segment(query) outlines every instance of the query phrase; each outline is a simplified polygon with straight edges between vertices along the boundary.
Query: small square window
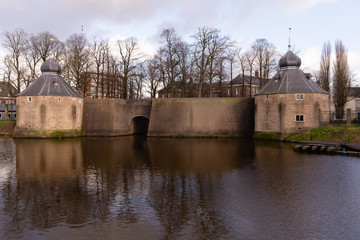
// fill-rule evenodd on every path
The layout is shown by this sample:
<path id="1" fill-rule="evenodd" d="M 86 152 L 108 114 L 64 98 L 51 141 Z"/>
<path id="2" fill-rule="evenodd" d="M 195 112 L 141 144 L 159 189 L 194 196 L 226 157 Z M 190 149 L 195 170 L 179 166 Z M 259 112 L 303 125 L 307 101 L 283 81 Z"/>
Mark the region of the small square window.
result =
<path id="1" fill-rule="evenodd" d="M 296 94 L 295 97 L 296 100 L 304 100 L 304 94 Z"/>
<path id="2" fill-rule="evenodd" d="M 304 115 L 296 115 L 296 121 L 299 122 L 303 122 L 304 120 Z"/>

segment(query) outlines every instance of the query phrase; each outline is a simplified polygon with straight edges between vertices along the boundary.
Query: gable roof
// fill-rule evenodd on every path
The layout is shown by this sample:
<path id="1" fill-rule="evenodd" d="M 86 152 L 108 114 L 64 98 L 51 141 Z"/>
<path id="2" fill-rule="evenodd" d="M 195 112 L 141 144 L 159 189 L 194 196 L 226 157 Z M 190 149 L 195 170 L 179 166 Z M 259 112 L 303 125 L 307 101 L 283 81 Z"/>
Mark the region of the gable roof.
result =
<path id="1" fill-rule="evenodd" d="M 349 92 L 348 97 L 360 98 L 360 87 L 351 87 Z"/>
<path id="2" fill-rule="evenodd" d="M 247 84 L 250 84 L 250 81 L 251 81 L 252 86 L 253 85 L 260 85 L 260 79 L 258 77 L 254 76 L 253 75 L 251 80 L 250 80 L 250 76 L 249 75 L 245 75 L 243 80 L 241 73 L 240 75 L 239 73 L 239 75 L 238 75 L 233 79 L 226 84 L 227 85 L 231 85 L 231 81 L 233 85 L 239 84 L 243 84 L 244 81 L 246 85 Z"/>
<path id="3" fill-rule="evenodd" d="M 49 59 L 41 66 L 41 70 L 43 74 L 37 79 L 32 82 L 24 91 L 16 96 L 65 96 L 78 97 L 82 97 L 78 92 L 71 87 L 69 85 L 60 75 L 61 69 L 60 65 L 53 60 L 54 59 Z"/>

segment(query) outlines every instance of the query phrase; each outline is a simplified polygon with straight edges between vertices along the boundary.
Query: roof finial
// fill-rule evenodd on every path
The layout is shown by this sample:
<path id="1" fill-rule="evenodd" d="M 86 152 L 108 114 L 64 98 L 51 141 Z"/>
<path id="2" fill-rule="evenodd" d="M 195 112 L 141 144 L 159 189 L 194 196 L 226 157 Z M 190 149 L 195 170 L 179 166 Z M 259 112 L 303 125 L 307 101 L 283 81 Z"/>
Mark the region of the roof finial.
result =
<path id="1" fill-rule="evenodd" d="M 290 51 L 291 45 L 290 38 L 291 28 L 289 28 L 289 42 L 288 47 Z"/>

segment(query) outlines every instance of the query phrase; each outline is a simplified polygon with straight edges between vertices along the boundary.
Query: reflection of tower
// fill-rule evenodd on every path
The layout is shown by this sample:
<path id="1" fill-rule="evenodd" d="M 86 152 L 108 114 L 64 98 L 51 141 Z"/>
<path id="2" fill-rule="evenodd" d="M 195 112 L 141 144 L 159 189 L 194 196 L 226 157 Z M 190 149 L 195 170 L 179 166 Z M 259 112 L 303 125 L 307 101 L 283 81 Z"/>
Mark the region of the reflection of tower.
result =
<path id="1" fill-rule="evenodd" d="M 63 222 L 77 224 L 86 222 L 89 217 L 92 216 L 91 210 L 97 207 L 92 207 L 93 201 L 86 191 L 86 185 L 83 180 L 83 160 L 81 150 L 81 139 L 53 140 L 33 140 L 15 139 L 16 149 L 16 182 L 8 181 L 6 188 L 8 189 L 8 197 L 4 202 L 4 208 L 12 208 L 8 213 L 8 217 L 12 219 L 10 228 L 15 228 L 23 225 L 32 228 L 41 229 L 56 226 L 59 222 Z M 27 222 L 24 225 L 22 221 Z"/>
<path id="2" fill-rule="evenodd" d="M 28 86 L 24 91 L 17 95 L 17 110 L 18 114 L 14 136 L 17 137 L 74 137 L 80 135 L 81 131 L 83 104 L 83 100 L 81 95 L 71 87 L 68 84 L 60 75 L 61 71 L 60 65 L 51 58 L 41 65 L 42 75 Z"/>
<path id="3" fill-rule="evenodd" d="M 55 180 L 70 181 L 78 177 L 83 171 L 83 163 L 81 149 L 81 141 L 78 139 L 69 139 L 65 141 L 57 142 L 46 140 L 29 140 L 15 139 L 16 147 L 17 171 L 17 175 L 18 179 L 29 181 L 43 181 L 50 182 Z"/>

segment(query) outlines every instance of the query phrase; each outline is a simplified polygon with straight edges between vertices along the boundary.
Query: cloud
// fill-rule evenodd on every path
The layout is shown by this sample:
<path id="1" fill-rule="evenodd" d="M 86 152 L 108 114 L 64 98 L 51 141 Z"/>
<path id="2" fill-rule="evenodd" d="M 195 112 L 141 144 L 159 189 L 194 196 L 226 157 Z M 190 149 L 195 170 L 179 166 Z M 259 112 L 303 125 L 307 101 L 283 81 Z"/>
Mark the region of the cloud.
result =
<path id="1" fill-rule="evenodd" d="M 309 8 L 322 3 L 332 3 L 337 1 L 339 0 L 306 0 L 298 1 L 280 0 L 274 0 L 274 1 L 278 7 L 283 8 L 292 12 L 297 12 L 302 11 Z"/>
<path id="2" fill-rule="evenodd" d="M 299 56 L 301 59 L 302 64 L 301 67 L 306 72 L 314 72 L 319 70 L 321 53 L 321 47 L 311 47 L 313 48 L 306 49 L 303 54 L 302 54 Z"/>
<path id="3" fill-rule="evenodd" d="M 348 60 L 350 71 L 354 74 L 355 82 L 358 85 L 360 85 L 360 53 L 351 51 L 352 52 L 348 52 Z"/>

